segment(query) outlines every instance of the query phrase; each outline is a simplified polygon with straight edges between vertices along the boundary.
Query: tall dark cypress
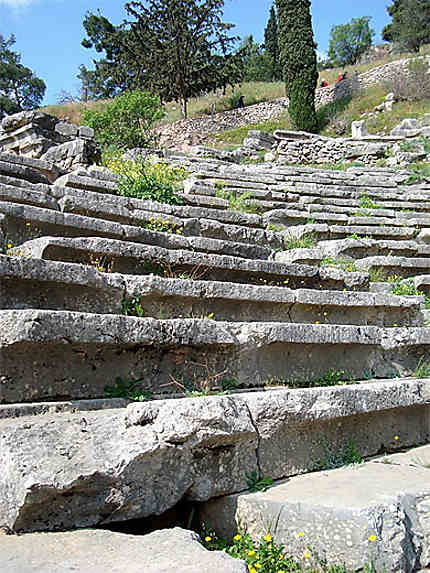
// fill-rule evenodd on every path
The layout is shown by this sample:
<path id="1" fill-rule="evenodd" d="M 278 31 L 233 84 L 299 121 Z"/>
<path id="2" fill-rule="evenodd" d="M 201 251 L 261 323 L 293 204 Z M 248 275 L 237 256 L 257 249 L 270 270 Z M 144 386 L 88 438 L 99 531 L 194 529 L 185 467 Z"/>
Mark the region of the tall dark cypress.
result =
<path id="1" fill-rule="evenodd" d="M 265 31 L 264 36 L 265 50 L 269 57 L 271 70 L 271 80 L 278 80 L 282 79 L 282 72 L 280 62 L 278 30 L 278 20 L 275 8 L 272 4 L 270 12 L 269 19 Z"/>
<path id="2" fill-rule="evenodd" d="M 318 77 L 317 62 L 310 9 L 310 0 L 276 0 L 278 10 L 279 32 L 279 39 L 286 92 L 290 100 L 289 109 L 290 116 L 297 129 L 312 132 L 317 131 L 317 120 L 315 108 L 315 90 L 317 86 Z"/>

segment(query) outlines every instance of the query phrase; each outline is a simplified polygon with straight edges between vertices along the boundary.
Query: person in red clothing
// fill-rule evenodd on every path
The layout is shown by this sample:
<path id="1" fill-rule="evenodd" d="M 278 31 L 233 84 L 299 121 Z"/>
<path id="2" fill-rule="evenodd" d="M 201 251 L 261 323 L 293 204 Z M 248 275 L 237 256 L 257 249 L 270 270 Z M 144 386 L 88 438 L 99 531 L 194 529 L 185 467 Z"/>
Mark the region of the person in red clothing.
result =
<path id="1" fill-rule="evenodd" d="M 340 73 L 337 79 L 337 81 L 339 84 L 342 80 L 343 82 L 344 76 L 344 74 Z"/>
<path id="2" fill-rule="evenodd" d="M 329 85 L 326 79 L 323 79 L 320 85 L 321 88 L 326 87 Z"/>

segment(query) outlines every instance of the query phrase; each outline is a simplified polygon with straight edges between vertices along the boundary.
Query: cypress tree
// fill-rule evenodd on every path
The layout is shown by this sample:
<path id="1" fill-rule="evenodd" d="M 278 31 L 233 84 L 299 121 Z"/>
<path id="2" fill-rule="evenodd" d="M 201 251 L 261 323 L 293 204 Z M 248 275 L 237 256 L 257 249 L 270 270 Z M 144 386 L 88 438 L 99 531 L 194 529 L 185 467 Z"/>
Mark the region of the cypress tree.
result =
<path id="1" fill-rule="evenodd" d="M 271 69 L 271 80 L 280 80 L 282 77 L 282 72 L 280 62 L 278 30 L 278 20 L 275 8 L 272 4 L 270 12 L 269 19 L 264 33 L 265 49 L 266 52 L 269 57 Z"/>
<path id="2" fill-rule="evenodd" d="M 317 62 L 310 9 L 310 0 L 276 0 L 278 10 L 280 50 L 287 96 L 290 100 L 289 109 L 290 116 L 297 129 L 313 132 L 317 130 L 317 120 L 315 108 L 315 90 L 317 86 L 318 77 Z"/>

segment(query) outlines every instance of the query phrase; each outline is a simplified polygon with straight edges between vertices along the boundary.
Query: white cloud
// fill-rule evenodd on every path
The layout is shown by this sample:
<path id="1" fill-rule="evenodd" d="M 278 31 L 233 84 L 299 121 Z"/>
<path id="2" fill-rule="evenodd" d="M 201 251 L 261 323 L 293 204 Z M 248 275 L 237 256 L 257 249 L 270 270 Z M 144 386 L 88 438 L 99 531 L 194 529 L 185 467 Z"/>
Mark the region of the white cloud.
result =
<path id="1" fill-rule="evenodd" d="M 13 8 L 23 7 L 28 5 L 34 2 L 36 0 L 0 0 L 0 5 L 4 5 L 9 6 Z"/>

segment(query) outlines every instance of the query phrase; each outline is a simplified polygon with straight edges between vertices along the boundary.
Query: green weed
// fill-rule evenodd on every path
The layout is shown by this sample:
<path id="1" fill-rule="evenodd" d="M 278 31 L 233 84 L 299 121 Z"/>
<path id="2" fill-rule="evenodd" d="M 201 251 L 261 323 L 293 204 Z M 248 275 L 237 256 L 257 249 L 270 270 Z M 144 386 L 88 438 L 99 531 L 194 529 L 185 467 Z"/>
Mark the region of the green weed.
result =
<path id="1" fill-rule="evenodd" d="M 419 361 L 416 369 L 413 375 L 416 378 L 430 378 L 430 361 L 424 361 L 424 357 L 421 357 Z"/>
<path id="2" fill-rule="evenodd" d="M 117 377 L 113 386 L 105 386 L 105 395 L 110 398 L 122 398 L 134 401 L 142 402 L 151 398 L 152 397 L 152 393 L 142 389 L 141 385 L 143 381 L 141 380 L 127 381 Z"/>
<path id="3" fill-rule="evenodd" d="M 261 215 L 262 210 L 259 204 L 254 200 L 252 200 L 252 192 L 250 191 L 239 195 L 234 191 L 229 192 L 224 190 L 224 188 L 220 186 L 222 184 L 217 184 L 216 189 L 216 197 L 223 199 L 228 201 L 229 205 L 228 209 L 232 211 L 236 211 L 244 213 L 256 214 Z"/>
<path id="4" fill-rule="evenodd" d="M 336 259 L 331 257 L 327 257 L 321 261 L 321 266 L 328 266 L 335 267 L 348 272 L 356 272 L 357 270 L 355 262 L 348 259 L 340 258 Z"/>
<path id="5" fill-rule="evenodd" d="M 322 471 L 334 469 L 347 465 L 363 463 L 363 459 L 360 454 L 353 440 L 349 440 L 345 446 L 341 448 L 337 448 L 333 445 L 328 443 L 324 443 L 324 457 L 321 459 L 316 461 L 312 469 L 315 471 Z"/>
<path id="6" fill-rule="evenodd" d="M 304 235 L 300 238 L 294 236 L 288 235 L 284 236 L 284 247 L 286 250 L 290 250 L 302 248 L 311 248 L 315 246 L 317 242 L 315 235 L 310 233 Z"/>
<path id="7" fill-rule="evenodd" d="M 273 479 L 269 477 L 259 477 L 258 473 L 256 471 L 245 474 L 247 479 L 247 484 L 249 492 L 253 493 L 256 492 L 262 492 L 266 491 L 269 487 L 273 485 Z"/>
<path id="8" fill-rule="evenodd" d="M 144 310 L 141 304 L 139 297 L 128 298 L 130 299 L 125 298 L 122 300 L 121 307 L 122 314 L 128 316 L 132 316 L 141 318 L 144 317 Z"/>

